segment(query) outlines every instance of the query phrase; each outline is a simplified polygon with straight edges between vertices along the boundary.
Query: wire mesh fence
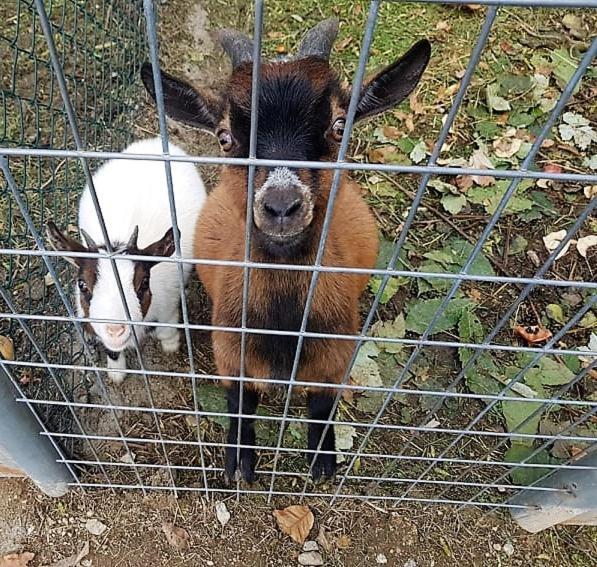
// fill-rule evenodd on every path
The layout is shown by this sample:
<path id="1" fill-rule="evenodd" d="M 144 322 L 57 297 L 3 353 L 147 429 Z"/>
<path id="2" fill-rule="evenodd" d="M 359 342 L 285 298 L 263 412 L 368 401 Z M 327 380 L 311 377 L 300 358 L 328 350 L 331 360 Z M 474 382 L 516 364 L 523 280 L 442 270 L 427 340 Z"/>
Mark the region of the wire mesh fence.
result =
<path id="1" fill-rule="evenodd" d="M 261 158 L 258 149 L 262 41 L 267 25 L 264 2 L 254 2 L 250 136 L 247 155 L 233 158 L 171 152 L 159 64 L 161 38 L 152 1 L 95 3 L 23 1 L 2 7 L 2 108 L 0 130 L 1 203 L 1 334 L 12 338 L 16 354 L 0 363 L 21 393 L 19 401 L 33 406 L 44 424 L 44 433 L 62 448 L 57 459 L 69 466 L 73 485 L 181 492 L 319 496 L 335 500 L 347 498 L 525 508 L 511 499 L 522 489 L 558 492 L 537 482 L 558 470 L 594 470 L 581 459 L 597 446 L 595 383 L 597 347 L 590 341 L 595 324 L 596 294 L 594 251 L 560 269 L 564 252 L 591 230 L 597 198 L 590 191 L 597 179 L 589 167 L 541 169 L 536 164 L 571 100 L 595 89 L 594 59 L 597 43 L 591 36 L 528 140 L 527 153 L 514 165 L 444 164 L 442 152 L 455 138 L 454 126 L 469 96 L 502 6 L 596 8 L 594 1 L 485 2 L 484 18 L 452 97 L 442 116 L 424 165 L 349 161 L 349 146 L 370 51 L 378 34 L 379 0 L 369 3 L 336 161 Z M 162 211 L 174 228 L 174 254 L 162 261 L 176 266 L 182 310 L 179 322 L 132 321 L 116 261 L 151 261 L 149 255 L 124 253 L 111 239 L 98 200 L 94 198 L 105 249 L 60 252 L 50 249 L 43 230 L 50 219 L 76 236 L 78 199 L 85 183 L 94 195 L 93 174 L 103 160 L 125 158 L 120 151 L 134 138 L 131 126 L 146 109 L 139 71 L 143 60 L 151 63 L 162 152 L 126 155 L 126 159 L 163 162 L 170 212 Z M 331 171 L 329 196 L 311 264 L 254 259 L 254 188 L 260 167 Z M 202 166 L 237 166 L 247 173 L 243 260 L 183 256 L 174 198 L 173 167 L 184 162 Z M 374 269 L 325 264 L 334 209 L 346 174 L 360 176 L 421 176 Z M 537 261 L 511 268 L 485 258 L 504 230 L 504 218 L 527 182 L 589 188 L 587 199 L 571 206 L 557 241 Z M 456 240 L 439 235 L 424 262 L 413 268 L 409 240 L 435 181 L 474 177 L 503 184 L 472 240 Z M 240 385 L 240 409 L 247 391 L 266 383 L 278 387 L 256 415 L 257 484 L 223 482 L 225 448 L 233 447 L 239 457 L 244 443 L 226 441 L 223 428 L 235 417 L 239 431 L 252 414 L 227 410 L 221 380 Z M 293 272 L 310 275 L 296 328 L 251 326 L 248 307 L 254 271 L 266 272 L 272 280 Z M 361 322 L 357 334 L 310 328 L 310 314 L 321 278 L 336 274 L 367 275 L 371 282 L 361 301 Z M 320 377 L 314 382 L 333 392 L 333 418 L 308 418 L 298 392 L 315 384 L 301 373 L 301 353 L 307 343 L 338 341 L 352 345 L 350 361 L 337 384 Z M 109 259 L 126 317 L 98 319 L 79 312 L 70 290 L 76 272 L 63 261 L 64 257 Z M 241 323 L 233 328 L 210 320 L 205 294 L 195 279 L 186 287 L 182 265 L 235 267 L 243 283 Z M 128 324 L 134 331 L 125 384 L 112 385 L 98 341 L 85 332 L 91 323 Z M 290 337 L 293 348 L 289 376 L 253 376 L 246 369 L 247 349 L 253 337 Z M 217 331 L 239 336 L 239 374 L 219 375 L 213 367 L 209 333 Z M 339 466 L 335 482 L 313 486 L 305 455 L 334 454 Z M 136 336 L 148 328 L 181 330 L 180 353 L 167 355 Z M 547 323 L 532 302 L 553 306 L 557 291 L 575 297 Z M 388 307 L 387 292 L 398 285 L 410 302 L 406 318 Z M 314 421 L 323 427 L 314 448 L 306 450 L 307 426 Z M 322 446 L 327 430 L 334 428 L 336 444 L 332 451 Z"/>

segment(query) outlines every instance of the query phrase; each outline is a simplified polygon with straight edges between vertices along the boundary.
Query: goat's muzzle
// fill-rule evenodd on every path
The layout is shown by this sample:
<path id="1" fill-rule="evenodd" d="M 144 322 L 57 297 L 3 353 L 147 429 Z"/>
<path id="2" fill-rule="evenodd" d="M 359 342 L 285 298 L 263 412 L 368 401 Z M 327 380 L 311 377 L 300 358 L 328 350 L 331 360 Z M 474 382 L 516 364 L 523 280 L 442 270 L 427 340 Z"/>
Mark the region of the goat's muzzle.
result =
<path id="1" fill-rule="evenodd" d="M 313 218 L 313 205 L 311 191 L 298 177 L 295 173 L 286 168 L 277 168 L 270 172 L 262 186 L 256 190 L 254 204 L 254 220 L 257 227 L 261 232 L 276 241 L 281 242 L 291 241 L 309 227 Z"/>

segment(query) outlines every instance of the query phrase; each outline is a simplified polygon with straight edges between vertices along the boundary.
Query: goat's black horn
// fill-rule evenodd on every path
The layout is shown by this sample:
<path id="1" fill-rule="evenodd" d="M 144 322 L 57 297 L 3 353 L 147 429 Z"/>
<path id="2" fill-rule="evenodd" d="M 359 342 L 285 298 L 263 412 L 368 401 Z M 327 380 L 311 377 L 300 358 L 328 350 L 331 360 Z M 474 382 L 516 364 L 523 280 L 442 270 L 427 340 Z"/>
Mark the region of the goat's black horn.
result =
<path id="1" fill-rule="evenodd" d="M 251 62 L 253 58 L 253 41 L 245 34 L 236 30 L 230 29 L 223 29 L 218 32 L 217 36 L 221 45 L 231 60 L 233 68 L 235 68 L 242 63 L 247 62 Z"/>
<path id="2" fill-rule="evenodd" d="M 339 24 L 338 19 L 334 18 L 330 18 L 323 21 L 308 31 L 302 40 L 295 59 L 301 59 L 307 57 L 312 56 L 327 60 L 329 59 L 332 47 L 337 35 Z"/>
<path id="3" fill-rule="evenodd" d="M 136 250 L 137 248 L 138 233 L 139 229 L 138 225 L 136 225 L 130 238 L 126 248 L 129 250 Z"/>
<path id="4" fill-rule="evenodd" d="M 80 231 L 85 240 L 88 249 L 97 249 L 98 247 L 97 245 L 90 235 L 82 228 L 79 228 Z"/>

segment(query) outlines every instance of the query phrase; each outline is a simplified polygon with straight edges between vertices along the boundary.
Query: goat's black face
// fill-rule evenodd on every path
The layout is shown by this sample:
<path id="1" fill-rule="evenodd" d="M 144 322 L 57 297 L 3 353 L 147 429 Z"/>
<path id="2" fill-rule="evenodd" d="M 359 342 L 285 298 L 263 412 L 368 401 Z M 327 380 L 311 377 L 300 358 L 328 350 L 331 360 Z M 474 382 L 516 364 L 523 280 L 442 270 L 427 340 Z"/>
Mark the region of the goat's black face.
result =
<path id="1" fill-rule="evenodd" d="M 305 161 L 326 161 L 335 158 L 342 134 L 347 97 L 327 63 L 321 60 L 310 58 L 303 61 L 263 65 L 260 89 L 256 155 L 262 159 Z M 256 229 L 277 249 L 284 246 L 291 248 L 302 239 L 313 220 L 320 198 L 328 188 L 321 187 L 319 170 L 298 169 L 281 166 L 273 168 L 258 167 L 254 183 L 254 221 Z M 226 110 L 218 132 L 220 139 L 225 138 L 226 146 L 222 149 L 236 158 L 249 156 L 249 142 L 251 103 L 250 95 L 251 65 L 242 65 L 233 75 L 226 103 Z"/>

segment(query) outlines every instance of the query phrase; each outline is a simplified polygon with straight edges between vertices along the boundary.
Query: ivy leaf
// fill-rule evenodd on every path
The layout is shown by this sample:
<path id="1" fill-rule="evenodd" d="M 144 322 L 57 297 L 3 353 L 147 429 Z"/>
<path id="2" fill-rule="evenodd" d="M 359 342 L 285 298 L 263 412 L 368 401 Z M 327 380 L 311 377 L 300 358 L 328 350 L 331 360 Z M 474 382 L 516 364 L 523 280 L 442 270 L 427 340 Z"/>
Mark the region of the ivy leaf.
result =
<path id="1" fill-rule="evenodd" d="M 382 338 L 404 338 L 406 330 L 404 315 L 401 312 L 393 321 L 381 321 L 374 324 L 371 328 L 371 336 Z M 404 345 L 398 343 L 384 342 L 377 342 L 376 344 L 379 349 L 394 354 L 400 353 Z"/>
<path id="2" fill-rule="evenodd" d="M 545 468 L 520 467 L 511 471 L 510 475 L 513 483 L 520 485 L 529 485 L 538 480 L 551 471 Z M 515 463 L 524 461 L 534 452 L 534 448 L 514 442 L 505 454 L 505 462 Z M 554 462 L 546 451 L 542 450 L 526 462 L 533 464 L 549 464 Z"/>
<path id="3" fill-rule="evenodd" d="M 442 206 L 445 210 L 453 215 L 460 213 L 466 204 L 466 197 L 463 195 L 453 195 L 450 194 L 442 196 L 441 201 Z"/>
<path id="4" fill-rule="evenodd" d="M 520 427 L 519 426 L 537 410 L 542 408 L 542 404 L 537 402 L 531 402 L 521 398 L 521 401 L 505 401 L 501 402 L 502 412 L 505 419 L 507 430 L 512 433 L 517 427 L 516 433 L 533 435 L 537 433 L 539 424 L 541 417 L 541 411 L 535 415 L 526 423 Z M 532 446 L 535 440 L 531 438 L 516 438 L 516 444 L 527 446 Z"/>
<path id="5" fill-rule="evenodd" d="M 442 302 L 442 299 L 430 299 L 415 303 L 410 306 L 406 320 L 406 329 L 417 334 L 423 334 L 429 326 L 437 311 Z M 433 328 L 429 334 L 433 335 L 454 328 L 458 323 L 465 309 L 473 305 L 470 300 L 462 298 L 458 298 L 450 301 L 444 311 L 436 322 Z"/>

